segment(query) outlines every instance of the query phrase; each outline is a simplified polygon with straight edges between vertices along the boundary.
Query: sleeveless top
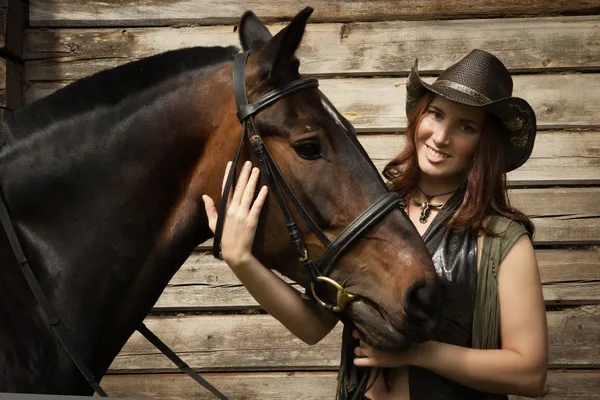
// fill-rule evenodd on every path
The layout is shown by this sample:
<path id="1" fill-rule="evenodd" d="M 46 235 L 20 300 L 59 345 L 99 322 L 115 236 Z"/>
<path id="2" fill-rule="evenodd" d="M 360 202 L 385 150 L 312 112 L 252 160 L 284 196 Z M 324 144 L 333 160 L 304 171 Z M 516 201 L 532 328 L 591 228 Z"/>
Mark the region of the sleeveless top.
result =
<path id="1" fill-rule="evenodd" d="M 479 275 L 477 269 L 477 232 L 470 229 L 447 229 L 446 225 L 461 204 L 464 193 L 456 193 L 440 211 L 426 231 L 423 238 L 431 254 L 437 274 L 443 284 L 442 304 L 443 321 L 433 340 L 465 347 L 480 348 L 499 348 L 499 310 L 497 292 L 497 268 L 514 243 L 527 232 L 522 225 L 507 218 L 498 216 L 489 217 L 488 228 L 498 236 L 485 235 Z M 470 388 L 422 368 L 411 366 L 409 372 L 410 400 L 463 400 L 508 399 L 506 395 L 486 394 Z"/>
<path id="2" fill-rule="evenodd" d="M 488 219 L 488 228 L 498 236 L 484 236 L 479 275 L 477 269 L 477 232 L 470 229 L 446 229 L 447 224 L 461 204 L 464 196 L 464 191 L 459 191 L 452 196 L 436 216 L 424 234 L 423 239 L 431 255 L 437 273 L 442 285 L 442 308 L 443 320 L 432 340 L 461 346 L 485 349 L 500 348 L 499 337 L 499 309 L 497 291 L 497 268 L 514 243 L 527 232 L 521 224 L 504 217 L 493 216 Z M 422 368 L 411 366 L 409 372 L 410 400 L 476 400 L 507 399 L 507 395 L 495 395 L 482 393 Z M 368 374 L 369 369 L 352 367 L 353 349 L 357 343 L 351 337 L 352 325 L 346 322 L 343 335 L 342 358 L 338 380 L 338 389 L 336 398 L 340 400 L 352 398 L 351 394 L 364 388 L 358 382 Z"/>

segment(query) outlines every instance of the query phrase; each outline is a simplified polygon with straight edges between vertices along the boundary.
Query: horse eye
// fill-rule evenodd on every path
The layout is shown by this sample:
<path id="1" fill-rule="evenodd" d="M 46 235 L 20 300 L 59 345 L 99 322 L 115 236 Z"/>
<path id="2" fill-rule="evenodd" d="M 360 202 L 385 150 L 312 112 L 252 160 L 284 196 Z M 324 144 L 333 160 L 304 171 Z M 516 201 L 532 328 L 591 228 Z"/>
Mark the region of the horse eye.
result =
<path id="1" fill-rule="evenodd" d="M 319 143 L 314 141 L 310 141 L 306 140 L 307 141 L 302 141 L 297 143 L 292 146 L 296 152 L 300 157 L 310 160 L 314 160 L 319 158 L 322 156 L 321 151 L 321 147 Z"/>

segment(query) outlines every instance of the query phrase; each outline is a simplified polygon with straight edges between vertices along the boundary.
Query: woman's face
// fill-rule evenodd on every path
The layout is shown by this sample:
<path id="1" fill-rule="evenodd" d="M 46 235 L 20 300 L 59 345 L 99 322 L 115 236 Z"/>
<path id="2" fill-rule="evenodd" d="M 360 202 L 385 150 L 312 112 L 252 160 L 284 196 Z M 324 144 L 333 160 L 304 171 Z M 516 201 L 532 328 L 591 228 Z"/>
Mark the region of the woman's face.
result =
<path id="1" fill-rule="evenodd" d="M 426 110 L 418 125 L 416 133 L 416 148 L 419 167 L 422 173 L 433 178 L 456 179 L 465 171 L 472 159 L 483 129 L 485 118 L 485 113 L 482 109 L 457 103 L 436 95 Z"/>

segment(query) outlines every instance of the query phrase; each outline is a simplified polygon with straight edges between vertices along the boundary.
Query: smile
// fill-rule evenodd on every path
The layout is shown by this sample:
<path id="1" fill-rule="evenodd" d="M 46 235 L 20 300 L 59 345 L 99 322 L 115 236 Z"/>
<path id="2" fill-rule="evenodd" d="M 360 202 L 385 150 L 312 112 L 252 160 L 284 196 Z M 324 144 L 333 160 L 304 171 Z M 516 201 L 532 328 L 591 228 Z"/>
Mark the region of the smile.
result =
<path id="1" fill-rule="evenodd" d="M 434 149 L 431 147 L 427 145 L 426 145 L 428 153 L 430 153 L 432 156 L 440 158 L 448 158 L 451 156 L 447 154 Z"/>

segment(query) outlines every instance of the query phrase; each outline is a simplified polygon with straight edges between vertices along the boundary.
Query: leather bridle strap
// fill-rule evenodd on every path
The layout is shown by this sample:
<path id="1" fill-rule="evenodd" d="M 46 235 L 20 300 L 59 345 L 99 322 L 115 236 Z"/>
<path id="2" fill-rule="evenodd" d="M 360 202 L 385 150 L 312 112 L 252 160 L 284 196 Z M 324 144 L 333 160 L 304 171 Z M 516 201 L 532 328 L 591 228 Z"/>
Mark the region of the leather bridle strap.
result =
<path id="1" fill-rule="evenodd" d="M 69 334 L 54 308 L 44 293 L 30 266 L 29 261 L 25 255 L 9 215 L 3 196 L 0 193 L 0 219 L 7 236 L 16 259 L 20 266 L 28 285 L 41 309 L 43 317 L 70 358 L 93 390 L 101 397 L 108 397 L 81 357 Z M 221 400 L 229 400 L 226 396 L 221 393 L 208 382 L 202 378 L 184 362 L 166 345 L 142 323 L 137 330 L 182 370 Z"/>
<path id="2" fill-rule="evenodd" d="M 331 266 L 364 232 L 369 230 L 378 222 L 396 207 L 402 210 L 402 207 L 398 207 L 403 201 L 400 195 L 395 192 L 390 192 L 379 199 L 349 225 L 327 249 L 320 259 L 317 264 L 317 268 L 322 275 L 327 275 Z"/>
<path id="3" fill-rule="evenodd" d="M 289 197 L 305 219 L 309 227 L 326 246 L 330 243 L 314 220 L 297 198 L 283 177 L 263 143 L 262 139 L 257 131 L 252 118 L 253 115 L 283 98 L 304 89 L 317 87 L 319 82 L 315 79 L 300 79 L 269 92 L 254 103 L 249 104 L 247 94 L 245 82 L 245 67 L 249 52 L 244 52 L 236 56 L 233 65 L 233 81 L 234 95 L 238 111 L 238 117 L 242 124 L 242 134 L 225 185 L 220 202 L 218 216 L 213 245 L 213 256 L 222 259 L 221 250 L 221 243 L 225 216 L 227 208 L 227 204 L 235 179 L 235 170 L 241 154 L 246 134 L 252 146 L 253 150 L 259 161 L 263 179 L 273 192 L 283 213 L 290 234 L 300 257 L 306 258 L 306 250 L 290 211 L 285 201 L 280 185 L 281 184 Z M 314 270 L 314 265 L 306 265 L 309 269 Z"/>

